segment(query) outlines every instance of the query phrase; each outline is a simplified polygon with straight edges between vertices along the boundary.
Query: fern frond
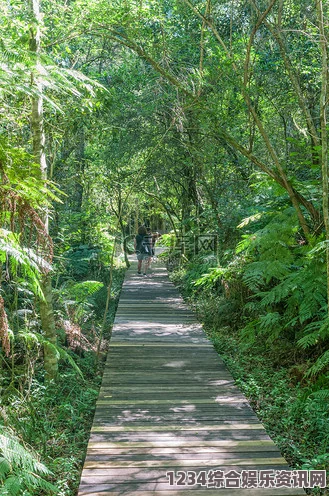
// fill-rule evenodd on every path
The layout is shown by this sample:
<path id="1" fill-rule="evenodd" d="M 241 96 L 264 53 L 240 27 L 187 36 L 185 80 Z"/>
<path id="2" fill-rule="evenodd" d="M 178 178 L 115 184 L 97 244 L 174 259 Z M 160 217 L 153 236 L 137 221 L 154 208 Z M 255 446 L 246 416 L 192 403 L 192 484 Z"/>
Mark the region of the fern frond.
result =
<path id="1" fill-rule="evenodd" d="M 249 223 L 257 221 L 264 215 L 264 212 L 260 212 L 243 219 L 239 225 L 236 227 L 240 229 L 248 225 Z"/>
<path id="2" fill-rule="evenodd" d="M 240 335 L 241 337 L 242 342 L 248 343 L 252 343 L 255 341 L 256 337 L 256 329 L 258 328 L 259 324 L 259 318 L 248 323 L 242 330 Z"/>
<path id="3" fill-rule="evenodd" d="M 11 496 L 18 496 L 21 491 L 22 484 L 21 481 L 21 477 L 18 475 L 10 475 L 4 482 L 3 489 L 0 494 Z"/>
<path id="4" fill-rule="evenodd" d="M 21 338 L 27 343 L 33 344 L 37 344 L 41 345 L 40 340 L 39 340 L 37 335 L 34 333 L 30 331 L 24 330 L 21 329 L 20 331 L 19 329 L 18 336 Z"/>
<path id="5" fill-rule="evenodd" d="M 221 267 L 217 267 L 216 268 L 212 268 L 208 273 L 204 274 L 199 278 L 192 282 L 193 286 L 197 287 L 201 287 L 210 286 L 217 282 L 227 271 L 228 270 Z"/>
<path id="6" fill-rule="evenodd" d="M 3 457 L 0 457 L 0 480 L 3 480 L 7 474 L 11 471 L 11 465 L 7 459 Z"/>
<path id="7" fill-rule="evenodd" d="M 318 252 L 322 252 L 326 250 L 328 246 L 329 241 L 327 240 L 323 240 L 325 241 L 318 242 L 315 246 L 315 247 L 311 249 L 308 253 L 309 256 L 311 256 L 318 253 Z"/>
<path id="8" fill-rule="evenodd" d="M 261 316 L 259 322 L 260 329 L 264 330 L 268 330 L 272 329 L 277 326 L 280 322 L 281 318 L 280 314 L 278 312 L 274 312 L 270 313 L 270 312 L 265 315 Z"/>
<path id="9" fill-rule="evenodd" d="M 256 266 L 251 267 L 251 263 L 249 267 L 248 267 L 243 275 L 242 280 L 251 291 L 258 291 L 260 287 L 264 284 L 264 281 L 263 272 L 261 268 Z"/>
<path id="10" fill-rule="evenodd" d="M 329 399 L 329 389 L 323 389 L 312 393 L 310 396 L 312 398 L 316 400 L 320 400 L 318 401 L 325 404 L 323 405 L 327 407 L 327 403 Z"/>
<path id="11" fill-rule="evenodd" d="M 33 291 L 37 296 L 43 299 L 43 295 L 39 281 L 41 273 L 47 272 L 51 270 L 51 266 L 45 259 L 38 255 L 31 248 L 23 247 L 20 244 L 18 235 L 10 231 L 4 229 L 0 229 L 0 262 L 4 263 L 7 257 L 9 257 L 10 266 L 13 273 L 16 274 L 19 266 L 23 275 L 29 281 Z"/>
<path id="12" fill-rule="evenodd" d="M 56 487 L 44 479 L 44 476 L 48 476 L 52 474 L 47 467 L 38 460 L 36 454 L 31 450 L 26 448 L 11 432 L 3 432 L 0 436 L 0 482 L 1 486 L 0 493 L 4 495 L 15 496 L 21 494 L 26 491 L 30 494 L 35 494 L 40 488 L 41 492 L 46 491 L 53 494 L 58 492 Z"/>
<path id="13" fill-rule="evenodd" d="M 98 291 L 103 287 L 103 283 L 98 281 L 82 281 L 84 282 L 77 283 L 67 288 L 66 292 L 78 302 L 82 302 L 86 299 L 91 296 Z"/>
<path id="14" fill-rule="evenodd" d="M 242 240 L 237 244 L 236 249 L 236 254 L 238 254 L 246 250 L 252 246 L 252 242 L 254 241 L 256 236 L 254 235 L 243 235 L 242 238 Z"/>
<path id="15" fill-rule="evenodd" d="M 329 350 L 322 354 L 310 368 L 307 372 L 305 376 L 315 376 L 329 365 Z"/>
<path id="16" fill-rule="evenodd" d="M 304 349 L 306 349 L 317 344 L 319 341 L 319 331 L 308 334 L 297 341 L 297 345 Z"/>
<path id="17" fill-rule="evenodd" d="M 305 349 L 309 347 L 318 344 L 322 340 L 328 337 L 329 333 L 329 322 L 327 318 L 317 322 L 313 322 L 306 326 L 303 333 L 307 333 L 306 335 L 297 341 L 297 345 Z M 308 332 L 312 330 L 314 332 Z"/>

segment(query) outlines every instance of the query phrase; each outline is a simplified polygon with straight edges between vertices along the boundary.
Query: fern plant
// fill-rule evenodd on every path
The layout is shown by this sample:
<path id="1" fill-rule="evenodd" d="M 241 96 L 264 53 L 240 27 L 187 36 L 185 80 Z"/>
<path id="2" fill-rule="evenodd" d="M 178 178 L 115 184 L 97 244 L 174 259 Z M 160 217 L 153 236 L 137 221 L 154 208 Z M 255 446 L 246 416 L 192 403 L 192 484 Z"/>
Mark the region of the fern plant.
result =
<path id="1" fill-rule="evenodd" d="M 39 281 L 40 272 L 50 270 L 50 265 L 42 257 L 38 255 L 30 248 L 22 247 L 19 241 L 19 236 L 12 232 L 4 229 L 0 229 L 0 262 L 5 264 L 8 258 L 11 267 L 12 273 L 16 274 L 18 266 L 24 275 L 30 282 L 34 291 L 38 296 L 42 297 L 42 292 L 40 288 Z"/>
<path id="2" fill-rule="evenodd" d="M 13 433 L 2 429 L 0 432 L 0 494 L 3 496 L 12 496 L 27 495 L 32 496 L 41 492 L 48 495 L 53 495 L 57 493 L 57 488 L 45 479 L 51 475 L 51 473 L 44 464 L 40 462 L 35 452 L 25 446 L 15 437 Z"/>
<path id="3" fill-rule="evenodd" d="M 326 304 L 325 263 L 319 250 L 314 250 L 314 241 L 307 245 L 299 238 L 297 218 L 289 208 L 272 216 L 269 222 L 259 230 L 247 236 L 238 247 L 238 252 L 245 254 L 247 261 L 243 273 L 242 280 L 251 292 L 255 304 L 248 303 L 244 309 L 257 317 L 244 329 L 244 337 L 247 341 L 250 332 L 250 340 L 257 339 L 258 334 L 269 340 L 273 341 L 283 336 L 293 340 L 297 339 L 300 346 L 305 347 L 316 342 L 316 336 L 326 313 Z M 322 337 L 326 336 L 326 332 L 323 328 L 321 332 Z"/>

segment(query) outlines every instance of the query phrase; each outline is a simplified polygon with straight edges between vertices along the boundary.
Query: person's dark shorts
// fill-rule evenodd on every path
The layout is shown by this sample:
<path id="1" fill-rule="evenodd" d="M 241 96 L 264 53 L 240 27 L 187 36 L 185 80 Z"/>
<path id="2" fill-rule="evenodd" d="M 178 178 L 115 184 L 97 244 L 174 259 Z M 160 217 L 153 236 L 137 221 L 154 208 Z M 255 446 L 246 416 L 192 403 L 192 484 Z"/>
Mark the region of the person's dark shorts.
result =
<path id="1" fill-rule="evenodd" d="M 137 258 L 138 261 L 145 260 L 149 258 L 151 256 L 148 254 L 144 253 L 136 252 Z"/>

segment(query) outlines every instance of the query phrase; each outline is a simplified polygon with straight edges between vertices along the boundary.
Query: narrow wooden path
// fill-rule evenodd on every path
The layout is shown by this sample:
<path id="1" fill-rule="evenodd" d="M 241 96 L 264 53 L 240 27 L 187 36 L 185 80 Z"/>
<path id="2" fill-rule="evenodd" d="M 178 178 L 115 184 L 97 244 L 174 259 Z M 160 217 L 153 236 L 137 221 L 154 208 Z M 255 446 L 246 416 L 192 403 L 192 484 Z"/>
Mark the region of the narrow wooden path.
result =
<path id="1" fill-rule="evenodd" d="M 255 415 L 246 399 L 235 385 L 232 377 L 211 343 L 169 279 L 163 266 L 155 264 L 151 275 L 144 277 L 136 274 L 136 261 L 127 272 L 119 303 L 110 347 L 79 489 L 79 496 L 123 495 L 138 496 L 169 496 L 190 494 L 217 495 L 219 489 L 211 486 L 211 471 L 218 470 L 231 473 L 252 470 L 288 470 L 287 464 Z M 229 496 L 271 496 L 306 495 L 302 489 L 282 488 L 251 489 L 236 488 L 223 488 Z M 202 471 L 209 487 L 182 484 L 171 486 L 166 474 L 170 471 L 177 472 L 194 471 L 202 483 Z"/>

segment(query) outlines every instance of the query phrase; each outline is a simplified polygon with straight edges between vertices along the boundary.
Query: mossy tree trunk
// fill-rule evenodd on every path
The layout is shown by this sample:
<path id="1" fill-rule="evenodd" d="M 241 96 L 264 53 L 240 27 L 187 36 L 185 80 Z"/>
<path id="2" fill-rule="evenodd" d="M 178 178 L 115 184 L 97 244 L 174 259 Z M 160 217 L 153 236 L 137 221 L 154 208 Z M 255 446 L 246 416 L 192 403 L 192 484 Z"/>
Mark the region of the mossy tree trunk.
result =
<path id="1" fill-rule="evenodd" d="M 320 47 L 322 59 L 321 89 L 320 100 L 320 113 L 321 135 L 321 158 L 322 180 L 322 199 L 323 219 L 325 228 L 326 250 L 327 272 L 327 287 L 328 309 L 328 316 L 329 314 L 329 209 L 328 160 L 328 142 L 327 119 L 328 95 L 329 97 L 328 84 L 328 44 L 327 36 L 328 34 L 324 20 L 325 16 L 324 13 L 322 0 L 317 0 L 316 4 L 317 12 L 318 26 L 320 37 Z"/>
<path id="2" fill-rule="evenodd" d="M 32 96 L 31 126 L 33 145 L 33 153 L 36 161 L 40 166 L 41 177 L 45 182 L 47 179 L 47 164 L 45 150 L 45 138 L 43 118 L 43 98 L 42 94 L 43 88 L 41 76 L 40 51 L 41 53 L 41 16 L 39 0 L 30 0 L 29 4 L 32 20 L 30 30 L 30 49 L 35 55 L 35 65 L 34 70 L 31 75 L 31 83 L 37 90 L 37 95 Z M 47 381 L 56 379 L 58 372 L 58 353 L 56 349 L 57 338 L 55 321 L 53 309 L 53 299 L 52 292 L 51 275 L 48 273 L 42 275 L 41 281 L 40 285 L 45 299 L 40 301 L 40 315 L 42 328 L 48 342 L 44 346 L 44 365 L 46 374 L 45 377 Z M 48 234 L 48 212 L 46 207 L 43 220 L 45 225 L 45 229 Z"/>

